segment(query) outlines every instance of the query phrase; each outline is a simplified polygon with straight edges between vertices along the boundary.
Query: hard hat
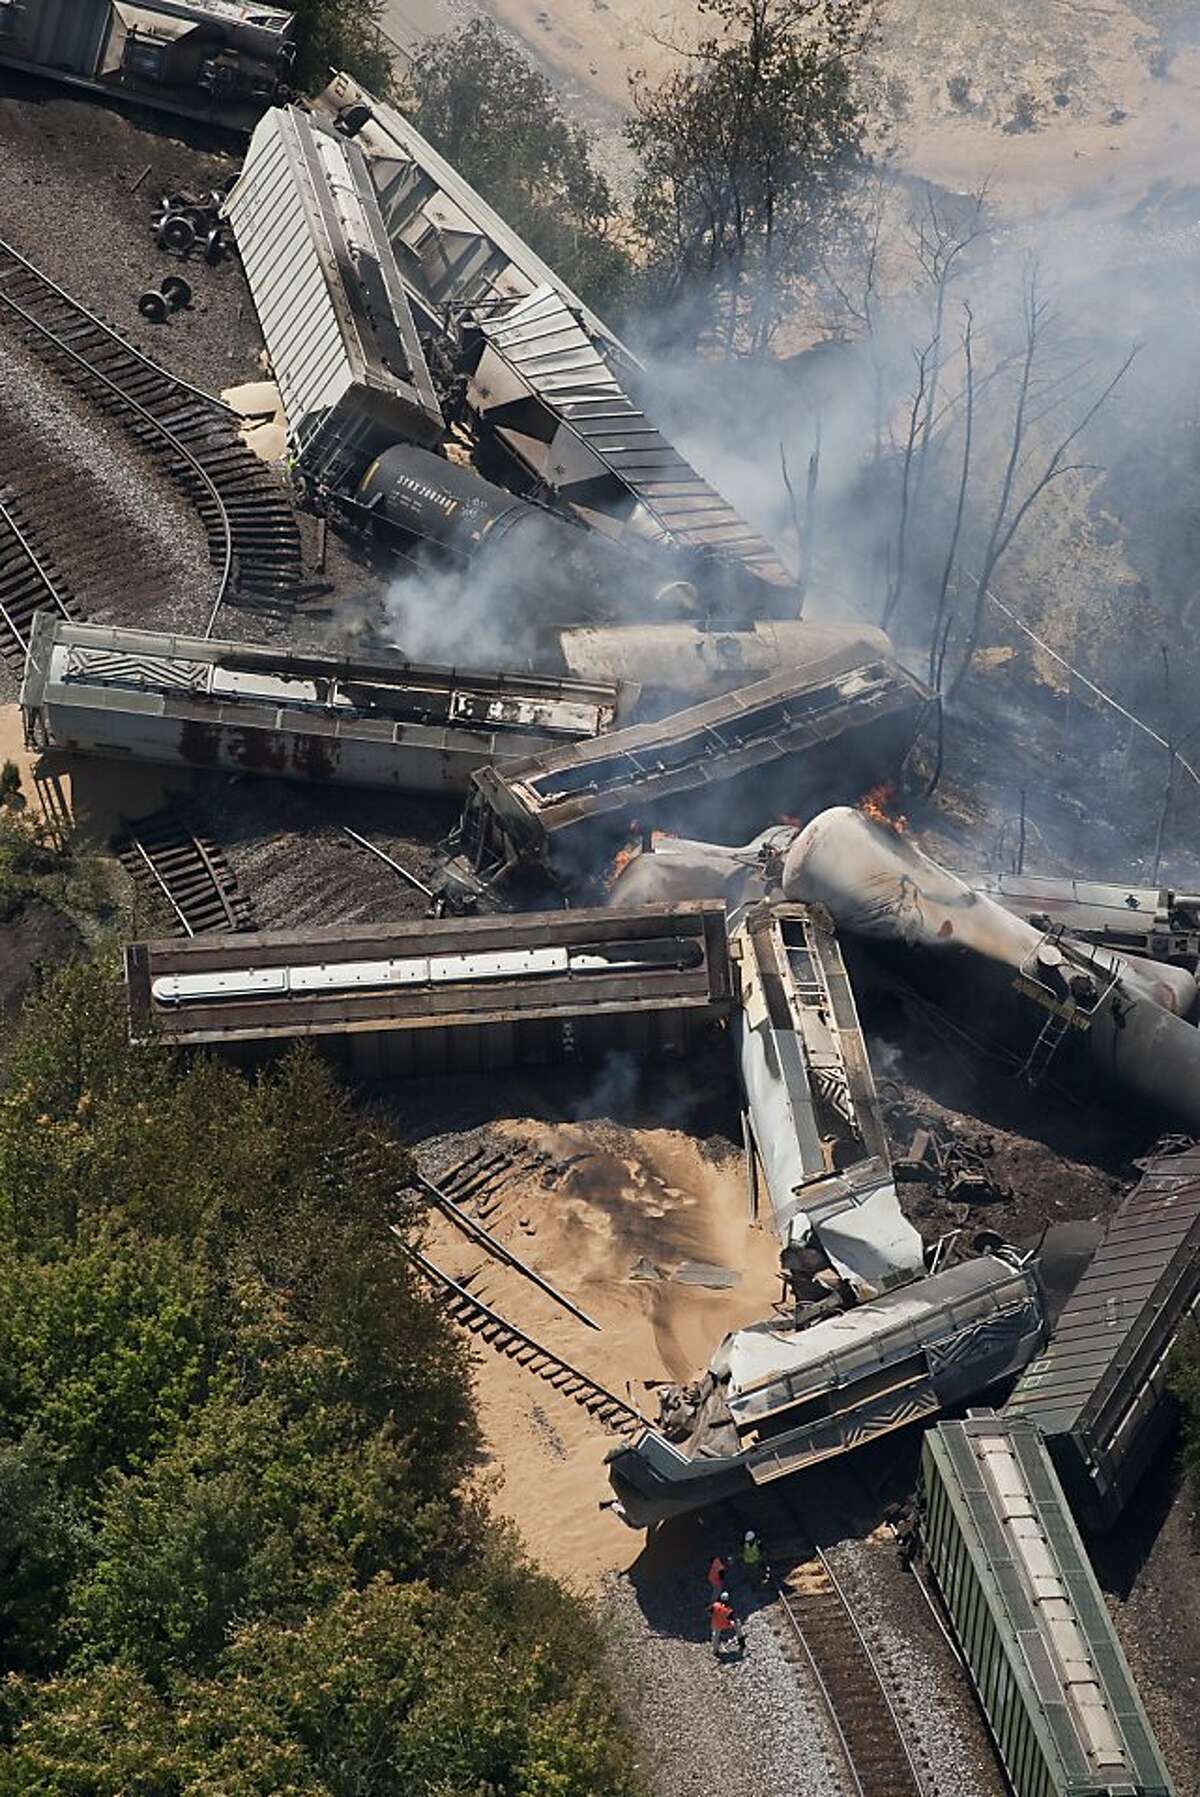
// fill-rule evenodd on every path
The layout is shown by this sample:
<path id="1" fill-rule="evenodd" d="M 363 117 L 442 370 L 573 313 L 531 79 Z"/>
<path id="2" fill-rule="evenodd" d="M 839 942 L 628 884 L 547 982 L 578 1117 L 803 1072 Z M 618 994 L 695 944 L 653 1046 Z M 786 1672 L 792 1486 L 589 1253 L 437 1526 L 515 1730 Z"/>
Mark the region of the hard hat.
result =
<path id="1" fill-rule="evenodd" d="M 745 1533 L 745 1541 L 750 1542 L 757 1538 L 753 1529 L 748 1529 Z"/>
<path id="2" fill-rule="evenodd" d="M 729 1593 L 723 1590 L 720 1594 L 720 1601 L 723 1603 L 729 1603 Z"/>

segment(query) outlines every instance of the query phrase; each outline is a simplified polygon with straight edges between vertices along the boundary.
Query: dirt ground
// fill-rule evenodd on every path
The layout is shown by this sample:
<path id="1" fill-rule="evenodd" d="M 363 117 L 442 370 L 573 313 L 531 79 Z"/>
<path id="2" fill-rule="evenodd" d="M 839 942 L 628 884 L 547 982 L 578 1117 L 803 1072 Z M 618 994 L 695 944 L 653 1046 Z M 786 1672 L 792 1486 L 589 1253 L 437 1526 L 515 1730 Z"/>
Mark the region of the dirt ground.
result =
<path id="1" fill-rule="evenodd" d="M 531 1119 L 498 1122 L 489 1137 L 519 1158 L 509 1177 L 487 1198 L 486 1227 L 600 1326 L 593 1331 L 510 1267 L 497 1263 L 437 1212 L 431 1216 L 425 1251 L 455 1279 L 474 1272 L 473 1293 L 579 1369 L 655 1417 L 654 1382 L 691 1378 L 724 1334 L 764 1315 L 780 1294 L 774 1238 L 749 1223 L 741 1155 L 728 1143 L 713 1151 L 679 1130 L 632 1128 L 592 1117 L 560 1123 Z M 501 1355 L 481 1348 L 475 1377 L 482 1421 L 492 1454 L 487 1481 L 497 1508 L 516 1522 L 538 1558 L 561 1574 L 592 1585 L 606 1572 L 626 1569 L 641 1549 L 642 1540 L 598 1505 L 610 1495 L 602 1461 L 615 1440 L 575 1405 Z M 726 1289 L 687 1282 L 689 1266 L 705 1279 L 730 1280 Z"/>

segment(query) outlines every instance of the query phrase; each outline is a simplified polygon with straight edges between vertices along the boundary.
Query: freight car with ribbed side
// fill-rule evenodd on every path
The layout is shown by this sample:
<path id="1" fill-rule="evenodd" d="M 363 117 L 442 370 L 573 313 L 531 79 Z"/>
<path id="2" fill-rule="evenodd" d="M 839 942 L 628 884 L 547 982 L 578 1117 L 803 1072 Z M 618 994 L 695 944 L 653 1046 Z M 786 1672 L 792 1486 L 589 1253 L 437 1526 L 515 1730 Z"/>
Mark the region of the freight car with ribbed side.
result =
<path id="1" fill-rule="evenodd" d="M 1030 1421 L 1040 1427 L 1076 1515 L 1085 1528 L 1098 1531 L 1113 1526 L 1172 1426 L 1176 1406 L 1166 1384 L 1170 1355 L 1182 1323 L 1200 1308 L 1200 1146 L 1157 1155 L 1147 1163 L 1143 1178 L 1111 1218 L 1090 1263 L 1060 1315 L 1047 1349 L 1026 1368 L 1005 1407 L 1005 1415 Z"/>
<path id="2" fill-rule="evenodd" d="M 1047 1450 L 1034 1424 L 983 1411 L 928 1430 L 922 1452 L 921 1538 L 930 1571 L 941 1596 L 1015 1797 L 1176 1797 L 1170 1778 Z"/>
<path id="3" fill-rule="evenodd" d="M 8 0 L 0 6 L 0 64 L 117 99 L 196 118 L 235 131 L 248 131 L 267 105 L 286 92 L 295 54 L 295 21 L 291 10 L 243 0 L 81 0 Z"/>

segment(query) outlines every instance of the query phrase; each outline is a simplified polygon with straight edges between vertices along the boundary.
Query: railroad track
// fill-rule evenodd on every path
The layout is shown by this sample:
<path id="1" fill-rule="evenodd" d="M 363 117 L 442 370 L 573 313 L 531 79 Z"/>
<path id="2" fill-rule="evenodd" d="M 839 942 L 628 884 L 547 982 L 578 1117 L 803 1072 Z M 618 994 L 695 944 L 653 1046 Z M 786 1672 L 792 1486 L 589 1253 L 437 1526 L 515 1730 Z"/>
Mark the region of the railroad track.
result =
<path id="1" fill-rule="evenodd" d="M 207 532 L 210 560 L 220 572 L 205 634 L 211 636 L 221 604 L 234 598 L 249 606 L 284 605 L 294 597 L 302 574 L 298 523 L 287 495 L 237 435 L 235 414 L 218 400 L 165 371 L 98 316 L 79 303 L 0 238 L 0 316 L 13 323 L 36 354 L 70 384 L 117 421 L 181 489 L 198 512 Z"/>
<path id="2" fill-rule="evenodd" d="M 175 918 L 175 933 L 191 937 L 199 934 L 243 931 L 255 928 L 252 909 L 215 845 L 192 832 L 178 813 L 169 807 L 137 820 L 123 820 L 123 834 L 112 843 L 116 854 L 139 885 L 165 899 Z"/>
<path id="3" fill-rule="evenodd" d="M 33 614 L 39 609 L 52 609 L 64 617 L 76 615 L 71 596 L 47 556 L 36 544 L 11 490 L 0 486 L 0 652 L 18 678 L 23 674 Z"/>
<path id="4" fill-rule="evenodd" d="M 637 1433 L 645 1426 L 633 1406 L 530 1336 L 469 1290 L 474 1274 L 460 1281 L 451 1277 L 417 1250 L 404 1243 L 400 1230 L 393 1229 L 413 1263 L 440 1295 L 447 1315 L 463 1328 L 541 1379 L 582 1407 L 609 1432 L 622 1437 Z"/>
<path id="5" fill-rule="evenodd" d="M 751 1522 L 763 1538 L 777 1593 L 770 1617 L 785 1656 L 814 1682 L 838 1745 L 847 1797 L 930 1797 L 907 1734 L 903 1700 L 892 1693 L 886 1665 L 872 1646 L 826 1553 L 813 1541 L 791 1503 L 765 1493 L 753 1512 L 737 1509 L 738 1522 Z"/>

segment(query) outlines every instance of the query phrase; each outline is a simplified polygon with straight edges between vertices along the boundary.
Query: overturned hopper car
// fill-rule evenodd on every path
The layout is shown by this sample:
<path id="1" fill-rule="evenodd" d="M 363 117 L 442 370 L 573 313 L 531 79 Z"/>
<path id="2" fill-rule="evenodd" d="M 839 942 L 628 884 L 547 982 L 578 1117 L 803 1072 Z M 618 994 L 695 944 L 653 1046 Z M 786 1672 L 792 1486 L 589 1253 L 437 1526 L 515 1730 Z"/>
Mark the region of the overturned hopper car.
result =
<path id="1" fill-rule="evenodd" d="M 892 660 L 852 650 L 747 686 L 663 719 L 614 733 L 607 743 L 580 746 L 475 776 L 460 828 L 460 860 L 466 875 L 491 888 L 522 872 L 565 884 L 598 867 L 627 839 L 633 826 L 685 819 L 689 831 L 744 835 L 744 825 L 792 809 L 807 789 L 856 791 L 896 770 L 915 734 L 927 694 L 922 684 Z"/>
<path id="2" fill-rule="evenodd" d="M 1180 1327 L 1200 1309 L 1200 1147 L 1151 1159 L 1141 1181 L 1110 1220 L 1089 1265 L 1059 1317 L 1049 1347 L 1026 1370 L 1005 1406 L 1005 1415 L 1035 1423 L 1042 1432 L 1076 1515 L 1088 1529 L 1101 1530 L 1115 1524 L 1174 1420 L 1175 1404 L 1167 1385 L 1169 1358 Z"/>
<path id="3" fill-rule="evenodd" d="M 631 693 L 601 684 L 286 651 L 272 647 L 77 624 L 42 611 L 35 619 L 21 696 L 27 740 L 38 748 L 430 794 L 462 792 L 476 768 L 563 740 L 573 741 L 614 726 Z"/>
<path id="4" fill-rule="evenodd" d="M 1113 1625 L 1038 1430 L 1030 1423 L 982 1412 L 928 1430 L 922 1452 L 921 1534 L 928 1564 L 943 1600 L 1015 1797 L 1174 1797 L 1174 1790 Z"/>
<path id="5" fill-rule="evenodd" d="M 266 107 L 285 92 L 295 53 L 295 22 L 290 10 L 235 0 L 66 0 L 0 0 L 0 63 L 117 98 L 200 119 L 235 130 L 249 130 Z"/>
<path id="6" fill-rule="evenodd" d="M 521 1064 L 584 1062 L 614 1051 L 659 1055 L 681 1053 L 729 1012 L 730 993 L 722 906 L 711 904 L 645 907 L 637 912 L 586 911 L 464 920 L 451 919 L 131 944 L 125 954 L 131 1040 L 177 1047 L 216 1046 L 257 1057 L 306 1036 L 366 1074 L 463 1073 Z"/>
<path id="7" fill-rule="evenodd" d="M 399 438 L 440 443 L 445 427 L 406 294 L 394 262 L 365 160 L 357 146 L 296 107 L 272 108 L 255 127 L 241 173 L 225 204 L 281 397 L 291 458 L 308 479 L 319 484 L 357 477 L 370 458 Z"/>
<path id="8" fill-rule="evenodd" d="M 662 1427 L 645 1429 L 631 1444 L 614 1448 L 608 1456 L 609 1476 L 624 1519 L 633 1527 L 645 1527 L 802 1470 L 978 1395 L 1021 1369 L 1044 1342 L 1043 1303 L 1036 1269 L 991 1254 L 950 1267 L 835 1317 L 798 1329 L 776 1318 L 726 1336 L 700 1384 L 664 1393 Z"/>
<path id="9" fill-rule="evenodd" d="M 765 1186 L 772 1224 L 785 1249 L 818 1250 L 861 1298 L 868 1298 L 924 1274 L 922 1237 L 901 1213 L 892 1171 L 887 1136 L 850 984 L 834 933 L 823 915 L 803 907 L 760 903 L 731 920 L 730 955 L 739 1001 L 732 1032 L 743 1091 L 755 1192 Z"/>

